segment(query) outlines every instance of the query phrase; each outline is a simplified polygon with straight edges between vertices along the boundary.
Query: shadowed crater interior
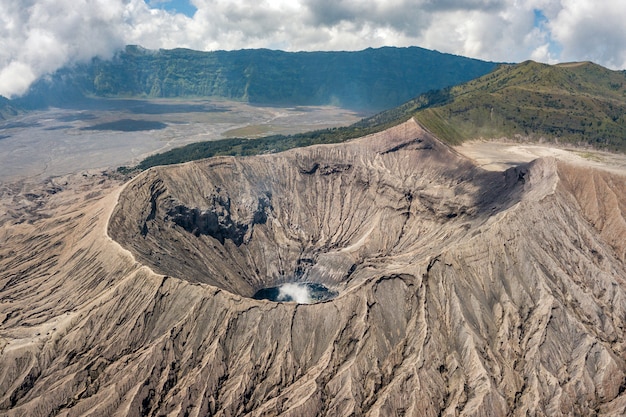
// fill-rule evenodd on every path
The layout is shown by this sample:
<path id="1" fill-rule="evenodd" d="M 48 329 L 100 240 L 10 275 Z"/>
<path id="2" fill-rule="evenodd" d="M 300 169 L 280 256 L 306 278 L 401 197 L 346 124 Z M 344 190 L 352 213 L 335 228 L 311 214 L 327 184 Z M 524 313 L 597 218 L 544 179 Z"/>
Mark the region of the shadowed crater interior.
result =
<path id="1" fill-rule="evenodd" d="M 276 301 L 317 302 L 340 297 L 368 279 L 379 277 L 381 268 L 397 262 L 416 262 L 433 256 L 445 245 L 471 235 L 472 230 L 506 205 L 515 204 L 515 194 L 524 186 L 523 168 L 516 168 L 503 173 L 487 173 L 434 138 L 412 120 L 393 129 L 342 145 L 302 148 L 279 154 L 242 158 L 222 157 L 186 164 L 152 169 L 135 178 L 122 193 L 109 225 L 109 234 L 133 253 L 138 260 L 160 273 L 191 281 L 212 285 L 241 296 Z"/>

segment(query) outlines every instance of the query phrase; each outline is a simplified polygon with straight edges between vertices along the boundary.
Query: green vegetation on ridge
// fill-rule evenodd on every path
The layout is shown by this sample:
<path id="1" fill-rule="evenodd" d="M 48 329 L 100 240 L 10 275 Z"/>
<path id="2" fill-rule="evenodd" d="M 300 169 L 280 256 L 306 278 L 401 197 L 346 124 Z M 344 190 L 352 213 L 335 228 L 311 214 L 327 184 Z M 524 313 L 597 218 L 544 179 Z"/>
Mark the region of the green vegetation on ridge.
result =
<path id="1" fill-rule="evenodd" d="M 448 89 L 441 103 L 421 109 L 413 114 L 424 126 L 449 143 L 459 143 L 469 139 L 515 138 L 542 139 L 582 145 L 591 145 L 609 150 L 626 151 L 626 72 L 609 70 L 592 63 L 561 64 L 552 66 L 529 61 L 516 65 L 503 65 L 494 72 L 462 85 Z"/>
<path id="2" fill-rule="evenodd" d="M 144 170 L 157 165 L 167 165 L 192 161 L 217 156 L 245 156 L 281 152 L 292 148 L 309 146 L 319 144 L 328 144 L 342 142 L 383 130 L 387 127 L 382 125 L 360 127 L 356 124 L 348 127 L 333 128 L 292 135 L 274 135 L 255 139 L 235 138 L 212 141 L 198 142 L 147 157 L 134 169 Z M 128 171 L 127 167 L 122 167 L 119 171 Z"/>
<path id="3" fill-rule="evenodd" d="M 157 165 L 183 162 L 218 155 L 248 155 L 286 150 L 290 148 L 321 143 L 337 143 L 383 130 L 414 117 L 441 139 L 451 144 L 457 144 L 470 139 L 525 138 L 532 140 L 550 140 L 617 151 L 626 151 L 626 72 L 609 70 L 595 64 L 586 62 L 551 66 L 528 61 L 517 65 L 503 65 L 491 73 L 462 85 L 428 92 L 399 106 L 362 120 L 348 127 L 331 129 L 288 136 L 274 136 L 258 139 L 235 139 L 198 143 L 149 157 L 138 166 L 142 169 Z"/>
<path id="4" fill-rule="evenodd" d="M 612 71 L 590 62 L 550 65 L 529 61 L 516 65 L 502 65 L 493 72 L 461 85 L 424 94 L 400 106 L 380 113 L 359 123 L 372 126 L 378 124 L 392 125 L 413 117 L 443 140 L 451 144 L 456 144 L 473 139 L 519 138 L 556 141 L 581 145 L 589 145 L 610 150 L 626 151 L 626 71 Z"/>
<path id="5" fill-rule="evenodd" d="M 249 50 L 203 52 L 184 49 L 150 51 L 136 46 L 129 46 L 110 60 L 94 59 L 91 63 L 63 69 L 32 86 L 30 92 L 19 101 L 26 107 L 57 105 L 78 100 L 82 96 L 155 98 L 170 97 L 218 97 L 260 104 L 287 105 L 323 105 L 332 104 L 348 108 L 380 110 L 396 106 L 426 91 L 458 84 L 492 71 L 497 64 L 414 47 L 404 48 L 387 47 L 353 52 L 287 52 L 263 49 Z"/>

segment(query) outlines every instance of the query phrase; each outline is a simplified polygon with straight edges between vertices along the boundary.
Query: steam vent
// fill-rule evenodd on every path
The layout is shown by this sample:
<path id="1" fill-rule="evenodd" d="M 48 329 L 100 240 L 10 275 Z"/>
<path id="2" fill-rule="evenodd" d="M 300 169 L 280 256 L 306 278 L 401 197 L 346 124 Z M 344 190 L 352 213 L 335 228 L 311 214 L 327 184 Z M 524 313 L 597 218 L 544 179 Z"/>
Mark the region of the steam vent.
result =
<path id="1" fill-rule="evenodd" d="M 246 158 L 220 157 L 181 165 L 153 168 L 136 177 L 115 195 L 81 202 L 80 207 L 59 217 L 63 222 L 42 219 L 37 225 L 38 239 L 14 233 L 14 246 L 46 254 L 46 275 L 28 261 L 7 270 L 14 276 L 20 267 L 32 275 L 27 285 L 0 279 L 0 284 L 23 295 L 11 314 L 3 318 L 5 327 L 42 334 L 31 343 L 7 344 L 3 354 L 0 407 L 11 416 L 429 416 L 624 415 L 626 411 L 626 181 L 623 176 L 543 158 L 499 172 L 486 172 L 410 120 L 389 130 L 343 144 L 318 146 Z M 278 293 L 305 288 L 309 298 L 279 298 Z"/>

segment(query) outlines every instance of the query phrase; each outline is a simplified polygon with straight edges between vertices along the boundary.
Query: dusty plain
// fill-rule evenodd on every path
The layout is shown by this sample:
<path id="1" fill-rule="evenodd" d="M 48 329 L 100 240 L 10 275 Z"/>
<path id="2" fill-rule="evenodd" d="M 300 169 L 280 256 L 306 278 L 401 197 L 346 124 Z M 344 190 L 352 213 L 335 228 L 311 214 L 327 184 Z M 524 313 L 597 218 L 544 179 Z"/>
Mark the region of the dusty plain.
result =
<path id="1" fill-rule="evenodd" d="M 165 99 L 151 100 L 129 99 L 94 99 L 86 102 L 79 109 L 67 108 L 57 108 L 29 113 L 0 123 L 0 183 L 29 178 L 42 180 L 48 177 L 74 173 L 80 170 L 105 169 L 135 164 L 150 154 L 167 150 L 194 142 L 221 139 L 227 137 L 255 137 L 274 134 L 290 134 L 329 127 L 348 125 L 357 121 L 365 115 L 352 111 L 330 106 L 268 107 L 256 106 L 234 101 Z"/>
<path id="2" fill-rule="evenodd" d="M 509 141 L 504 140 L 482 141 L 478 140 L 467 142 L 454 148 L 458 151 L 474 161 L 480 167 L 487 170 L 503 170 L 544 157 L 553 157 L 561 161 L 577 165 L 596 168 L 622 174 L 626 173 L 626 155 L 597 150 L 587 147 L 560 146 L 553 143 L 545 143 L 541 144 L 531 142 Z"/>

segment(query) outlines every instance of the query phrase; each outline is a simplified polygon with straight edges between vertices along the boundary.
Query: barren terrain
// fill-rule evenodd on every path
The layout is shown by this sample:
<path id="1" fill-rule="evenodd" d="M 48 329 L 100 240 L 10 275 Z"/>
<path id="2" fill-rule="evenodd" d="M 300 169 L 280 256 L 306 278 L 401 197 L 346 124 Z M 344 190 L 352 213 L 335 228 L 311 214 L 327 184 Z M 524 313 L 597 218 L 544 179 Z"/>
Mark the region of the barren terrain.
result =
<path id="1" fill-rule="evenodd" d="M 542 144 L 532 143 L 519 143 L 507 141 L 471 141 L 455 147 L 456 150 L 470 158 L 480 167 L 487 170 L 502 170 L 528 162 L 538 158 L 553 157 L 561 161 L 576 165 L 590 167 L 622 174 L 626 174 L 626 155 L 613 153 L 588 148 L 578 148 L 570 146 L 561 146 L 551 143 Z"/>
<path id="2" fill-rule="evenodd" d="M 288 134 L 350 124 L 357 121 L 361 116 L 351 111 L 329 106 L 292 107 L 288 108 L 254 106 L 239 102 L 223 101 L 169 99 L 147 100 L 117 100 L 95 99 L 82 106 L 80 110 L 54 108 L 49 110 L 34 112 L 0 123 L 0 183 L 30 178 L 40 181 L 49 177 L 69 174 L 82 170 L 115 168 L 119 166 L 135 164 L 150 154 L 164 151 L 193 142 L 219 139 L 232 136 L 245 137 L 274 134 Z"/>
<path id="3" fill-rule="evenodd" d="M 451 150 L 412 120 L 387 131 L 339 145 L 324 145 L 247 158 L 225 157 L 148 170 L 127 183 L 99 172 L 54 178 L 35 186 L 5 187 L 0 204 L 0 411 L 9 416 L 205 416 L 295 416 L 342 415 L 387 416 L 623 415 L 626 411 L 626 181 L 621 158 L 597 160 L 584 152 L 505 144 L 475 144 Z M 339 293 L 333 300 L 316 304 L 278 303 L 250 298 L 257 290 L 285 282 L 318 282 Z"/>

